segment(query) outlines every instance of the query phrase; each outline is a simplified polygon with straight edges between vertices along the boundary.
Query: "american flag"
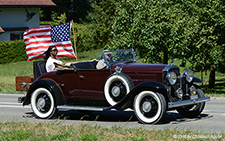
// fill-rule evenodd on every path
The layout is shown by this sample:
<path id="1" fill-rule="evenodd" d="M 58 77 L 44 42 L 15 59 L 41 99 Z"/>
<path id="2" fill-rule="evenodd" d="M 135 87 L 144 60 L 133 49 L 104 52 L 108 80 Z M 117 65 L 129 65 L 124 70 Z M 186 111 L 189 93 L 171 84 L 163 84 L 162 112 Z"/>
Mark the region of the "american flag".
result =
<path id="1" fill-rule="evenodd" d="M 72 21 L 67 23 L 55 26 L 49 26 L 31 29 L 30 30 L 26 30 L 23 35 L 23 38 L 26 45 L 26 52 L 28 57 L 28 61 L 30 61 L 36 58 L 43 57 L 44 57 L 43 53 L 47 50 L 49 46 L 53 46 L 53 45 L 57 47 L 58 51 L 57 57 L 64 57 L 62 56 L 71 57 L 75 57 L 74 51 L 70 40 L 70 33 Z"/>

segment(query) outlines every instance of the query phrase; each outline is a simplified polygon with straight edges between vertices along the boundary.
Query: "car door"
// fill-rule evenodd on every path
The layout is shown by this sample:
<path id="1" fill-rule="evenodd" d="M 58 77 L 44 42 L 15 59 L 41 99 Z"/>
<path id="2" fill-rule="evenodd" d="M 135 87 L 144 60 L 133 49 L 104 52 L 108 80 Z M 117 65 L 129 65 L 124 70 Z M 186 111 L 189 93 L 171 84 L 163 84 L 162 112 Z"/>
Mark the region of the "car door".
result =
<path id="1" fill-rule="evenodd" d="M 110 74 L 110 71 L 108 70 L 103 70 L 91 69 L 87 70 L 89 69 L 85 69 L 81 70 L 77 70 L 77 73 L 76 71 L 79 81 L 79 92 L 80 96 L 79 97 L 83 98 L 100 99 L 104 99 L 104 85 L 107 78 Z"/>

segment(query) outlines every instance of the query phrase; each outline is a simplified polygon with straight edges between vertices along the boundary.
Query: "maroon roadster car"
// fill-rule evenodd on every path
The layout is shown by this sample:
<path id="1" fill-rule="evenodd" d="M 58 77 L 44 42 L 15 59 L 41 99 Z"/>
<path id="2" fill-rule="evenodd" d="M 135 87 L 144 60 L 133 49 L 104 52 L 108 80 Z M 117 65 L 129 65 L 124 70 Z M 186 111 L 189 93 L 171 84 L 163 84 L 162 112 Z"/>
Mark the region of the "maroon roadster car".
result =
<path id="1" fill-rule="evenodd" d="M 57 109 L 66 108 L 81 111 L 87 110 L 92 111 L 123 110 L 130 108 L 134 110 L 136 116 L 141 123 L 153 124 L 159 122 L 167 110 L 177 110 L 179 114 L 185 117 L 195 117 L 201 114 L 205 106 L 205 102 L 210 100 L 210 97 L 205 97 L 203 91 L 195 83 L 202 83 L 201 80 L 193 76 L 193 72 L 190 70 L 186 70 L 181 76 L 179 67 L 173 64 L 145 64 L 136 62 L 135 53 L 133 49 L 125 49 L 127 50 L 104 51 L 102 53 L 102 57 L 106 66 L 101 69 L 96 68 L 98 61 L 90 61 L 73 63 L 69 66 L 65 66 L 53 72 L 45 73 L 45 62 L 34 62 L 34 82 L 31 83 L 27 91 L 26 96 L 20 98 L 17 100 L 25 105 L 30 104 L 35 115 L 40 118 L 50 118 L 57 113 Z M 23 87 L 27 87 L 27 83 L 22 82 L 20 83 Z"/>

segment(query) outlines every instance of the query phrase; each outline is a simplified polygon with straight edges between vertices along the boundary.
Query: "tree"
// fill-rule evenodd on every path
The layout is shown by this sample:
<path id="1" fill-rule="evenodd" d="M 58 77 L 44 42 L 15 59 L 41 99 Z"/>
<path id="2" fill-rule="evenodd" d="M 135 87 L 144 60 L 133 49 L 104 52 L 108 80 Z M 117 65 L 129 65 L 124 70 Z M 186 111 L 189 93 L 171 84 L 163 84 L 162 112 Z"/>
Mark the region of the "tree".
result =
<path id="1" fill-rule="evenodd" d="M 115 21 L 113 25 L 113 39 L 109 45 L 113 48 L 135 48 L 139 50 L 144 62 L 159 62 L 168 63 L 169 57 L 177 57 L 179 50 L 182 46 L 181 38 L 185 37 L 183 28 L 186 20 L 182 17 L 186 17 L 186 13 L 182 12 L 180 4 L 173 1 L 157 1 L 153 0 L 143 1 L 127 0 L 123 0 L 117 3 L 116 16 Z"/>
<path id="2" fill-rule="evenodd" d="M 222 53 L 224 49 L 224 43 L 225 45 L 224 36 L 225 19 L 224 15 L 225 11 L 224 6 L 225 6 L 223 1 L 219 0 L 200 0 L 196 1 L 192 0 L 190 5 L 186 8 L 190 16 L 191 15 L 192 16 L 194 20 L 190 24 L 192 28 L 187 29 L 187 31 L 192 34 L 188 34 L 188 41 L 187 48 L 192 52 L 188 52 L 192 55 L 185 55 L 185 58 L 193 64 L 195 69 L 200 68 L 200 70 L 205 70 L 205 85 L 207 82 L 207 69 L 211 70 L 210 71 L 209 84 L 209 88 L 214 88 L 215 80 L 215 73 L 216 69 L 221 61 L 222 61 Z"/>
<path id="3" fill-rule="evenodd" d="M 182 59 L 183 61 L 188 60 L 193 64 L 192 68 L 195 70 L 205 70 L 207 77 L 207 69 L 211 68 L 210 75 L 210 86 L 212 89 L 215 82 L 215 69 L 222 60 L 221 54 L 224 49 L 224 30 L 225 23 L 224 12 L 224 2 L 221 0 L 187 0 L 189 1 L 171 0 L 168 1 L 164 0 L 160 1 L 150 0 L 146 1 L 122 0 L 117 3 L 115 16 L 115 20 L 112 31 L 113 35 L 112 42 L 108 45 L 114 48 L 135 48 L 139 50 L 144 62 L 160 62 L 167 63 L 170 57 L 174 58 L 174 57 Z"/>
<path id="4" fill-rule="evenodd" d="M 104 48 L 106 45 L 110 40 L 112 36 L 111 32 L 112 30 L 112 26 L 114 22 L 115 13 L 116 5 L 116 1 L 118 0 L 92 0 L 91 3 L 92 9 L 88 15 L 87 18 L 90 22 L 90 23 L 94 25 L 95 29 L 93 29 L 93 42 L 94 48 Z"/>

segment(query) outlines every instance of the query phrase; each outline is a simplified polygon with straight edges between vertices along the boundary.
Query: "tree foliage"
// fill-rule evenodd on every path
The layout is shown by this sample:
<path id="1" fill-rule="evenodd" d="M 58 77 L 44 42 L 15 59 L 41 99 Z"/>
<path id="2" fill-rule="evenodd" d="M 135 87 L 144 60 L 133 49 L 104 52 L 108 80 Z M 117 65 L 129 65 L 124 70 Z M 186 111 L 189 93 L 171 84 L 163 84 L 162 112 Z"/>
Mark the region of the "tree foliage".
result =
<path id="1" fill-rule="evenodd" d="M 129 47 L 137 48 L 141 52 L 142 56 L 146 62 L 167 62 L 168 58 L 164 58 L 169 54 L 169 57 L 186 58 L 190 61 L 194 60 L 198 57 L 200 62 L 203 61 L 200 54 L 210 55 L 215 58 L 215 62 L 218 62 L 217 57 L 220 53 L 221 49 L 214 48 L 215 46 L 219 47 L 223 44 L 220 36 L 223 35 L 222 30 L 224 23 L 224 19 L 222 11 L 223 9 L 222 5 L 219 0 L 215 0 L 212 4 L 212 0 L 200 0 L 196 1 L 192 0 L 186 1 L 159 1 L 151 0 L 145 1 L 123 0 L 119 2 L 116 11 L 116 15 L 113 27 L 113 39 L 110 45 L 114 48 L 131 48 Z M 200 50 L 207 51 L 204 53 Z M 208 49 L 210 45 L 211 49 Z"/>
<path id="2" fill-rule="evenodd" d="M 148 62 L 157 63 L 155 62 L 167 63 L 169 58 L 181 58 L 184 64 L 187 60 L 193 64 L 192 69 L 199 71 L 211 68 L 211 72 L 215 72 L 215 69 L 222 60 L 222 52 L 224 52 L 224 43 L 225 45 L 224 34 L 225 19 L 224 15 L 225 11 L 224 7 L 225 5 L 222 0 L 190 0 L 186 1 L 174 0 L 160 0 L 162 1 L 148 0 L 139 1 L 133 0 L 121 0 L 116 3 L 117 7 L 116 7 L 114 23 L 112 29 L 112 39 L 108 45 L 113 49 L 124 48 L 134 48 L 139 50 L 144 62 Z M 210 79 L 215 79 L 215 74 L 214 76 L 210 74 Z"/>
<path id="3" fill-rule="evenodd" d="M 99 1 L 93 0 L 91 3 L 92 9 L 88 15 L 88 18 L 86 19 L 89 19 L 95 28 L 93 30 L 93 40 L 94 48 L 104 48 L 111 39 L 112 37 L 111 33 L 112 29 L 112 26 L 114 21 L 116 5 L 115 5 L 117 0 L 97 0 Z"/>
<path id="4" fill-rule="evenodd" d="M 57 5 L 53 7 L 51 7 L 41 8 L 41 20 L 44 21 L 50 21 L 65 13 L 67 17 L 67 22 L 72 20 L 77 23 L 82 23 L 83 21 L 87 21 L 86 15 L 87 16 L 89 11 L 91 10 L 90 1 L 91 0 L 51 0 Z"/>
<path id="5" fill-rule="evenodd" d="M 145 62 L 159 62 L 168 63 L 168 55 L 174 57 L 178 57 L 177 55 L 180 47 L 183 47 L 181 38 L 185 36 L 184 30 L 185 20 L 183 17 L 185 17 L 186 13 L 182 11 L 179 4 L 177 4 L 173 1 L 161 1 L 147 0 L 149 1 L 122 0 L 117 9 L 115 22 L 113 26 L 113 39 L 110 45 L 114 48 L 137 48 L 140 52 L 142 57 Z"/>
<path id="6" fill-rule="evenodd" d="M 193 32 L 192 33 L 188 41 L 189 43 L 187 46 L 191 52 L 190 51 L 190 55 L 185 55 L 185 58 L 190 62 L 191 62 L 196 70 L 205 70 L 205 80 L 207 80 L 207 69 L 210 69 L 210 78 L 209 85 L 212 89 L 214 87 L 215 77 L 215 71 L 219 64 L 219 63 L 223 61 L 222 53 L 224 49 L 224 43 L 225 45 L 224 36 L 225 19 L 224 15 L 225 11 L 224 6 L 225 6 L 223 1 L 219 0 L 199 0 L 197 1 L 192 1 L 192 6 L 188 8 L 190 12 L 194 19 L 193 24 L 194 30 L 190 30 L 189 32 Z"/>
<path id="7" fill-rule="evenodd" d="M 57 17 L 53 19 L 56 25 L 58 25 L 66 23 L 67 18 L 65 13 L 61 14 L 59 15 L 61 16 L 57 16 Z"/>

